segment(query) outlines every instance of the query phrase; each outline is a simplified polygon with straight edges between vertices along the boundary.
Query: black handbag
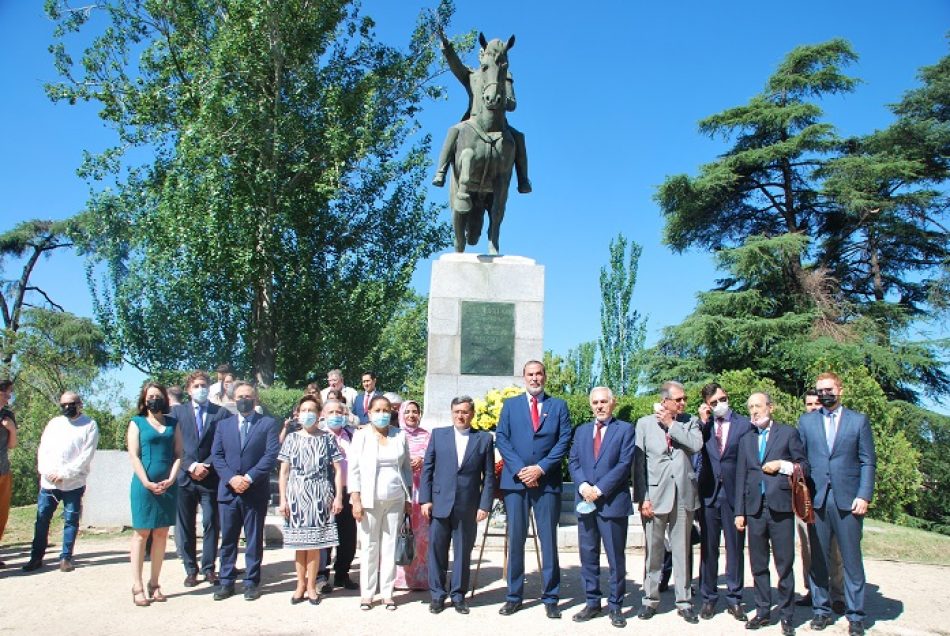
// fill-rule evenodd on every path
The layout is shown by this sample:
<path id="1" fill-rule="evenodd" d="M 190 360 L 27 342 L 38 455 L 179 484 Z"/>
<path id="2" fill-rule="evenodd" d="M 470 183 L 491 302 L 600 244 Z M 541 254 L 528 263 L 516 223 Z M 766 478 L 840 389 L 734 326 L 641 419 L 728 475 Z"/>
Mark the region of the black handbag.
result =
<path id="1" fill-rule="evenodd" d="M 395 546 L 395 561 L 396 565 L 407 566 L 412 563 L 415 555 L 415 548 L 414 535 L 409 514 L 406 514 L 400 527 Z"/>

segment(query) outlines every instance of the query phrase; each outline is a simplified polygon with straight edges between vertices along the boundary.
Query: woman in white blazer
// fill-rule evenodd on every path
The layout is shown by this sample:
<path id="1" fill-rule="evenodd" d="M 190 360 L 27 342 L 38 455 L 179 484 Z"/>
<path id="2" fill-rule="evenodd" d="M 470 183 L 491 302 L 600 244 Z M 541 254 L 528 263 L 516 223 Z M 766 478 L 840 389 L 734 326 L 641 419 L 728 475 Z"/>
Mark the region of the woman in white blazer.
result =
<path id="1" fill-rule="evenodd" d="M 360 568 L 361 610 L 371 610 L 377 584 L 386 610 L 394 611 L 397 607 L 392 597 L 396 572 L 395 545 L 403 515 L 410 511 L 412 475 L 407 439 L 404 432 L 390 426 L 391 404 L 385 397 L 378 396 L 371 401 L 368 412 L 370 424 L 356 433 L 347 454 L 348 464 L 347 483 L 354 517 L 359 524 L 361 551 Z"/>

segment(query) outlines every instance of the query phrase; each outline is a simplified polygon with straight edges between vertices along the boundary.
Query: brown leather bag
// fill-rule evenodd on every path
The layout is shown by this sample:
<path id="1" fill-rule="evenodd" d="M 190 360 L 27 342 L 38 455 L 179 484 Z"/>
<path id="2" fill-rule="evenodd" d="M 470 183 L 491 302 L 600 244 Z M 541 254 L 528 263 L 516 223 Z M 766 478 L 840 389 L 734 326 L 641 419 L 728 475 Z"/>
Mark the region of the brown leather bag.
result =
<path id="1" fill-rule="evenodd" d="M 815 521 L 813 505 L 803 470 L 799 464 L 794 464 L 792 473 L 789 477 L 792 493 L 792 503 L 794 512 L 802 521 L 812 525 Z"/>

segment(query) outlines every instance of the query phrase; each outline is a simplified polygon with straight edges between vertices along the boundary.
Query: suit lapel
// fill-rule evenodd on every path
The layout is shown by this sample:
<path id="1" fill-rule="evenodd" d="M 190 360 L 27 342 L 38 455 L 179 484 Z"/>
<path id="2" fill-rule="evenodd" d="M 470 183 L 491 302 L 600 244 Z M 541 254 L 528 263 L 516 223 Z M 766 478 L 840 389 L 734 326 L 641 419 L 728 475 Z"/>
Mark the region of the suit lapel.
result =
<path id="1" fill-rule="evenodd" d="M 474 431 L 470 431 L 469 434 L 468 439 L 461 463 L 459 465 L 459 469 L 461 469 L 474 453 L 479 438 Z M 454 430 L 453 432 L 453 439 L 454 437 Z"/>
<path id="2" fill-rule="evenodd" d="M 213 416 L 210 409 L 212 404 L 209 400 L 204 407 L 204 418 L 205 424 L 200 436 L 198 434 L 198 425 L 195 419 L 195 414 L 193 408 L 188 408 L 191 412 L 191 419 L 194 420 L 195 433 L 199 443 L 200 444 L 208 434 Z M 188 406 L 191 406 L 190 402 Z"/>
<path id="3" fill-rule="evenodd" d="M 255 412 L 247 419 L 249 423 L 247 435 L 241 448 L 242 456 L 245 449 L 254 435 L 257 428 L 256 424 L 258 419 L 258 414 Z M 238 424 L 238 438 L 240 444 L 240 417 L 239 415 Z"/>
<path id="4" fill-rule="evenodd" d="M 762 461 L 763 464 L 769 460 L 771 453 L 775 447 L 776 442 L 776 438 L 779 434 L 779 429 L 773 421 L 769 428 L 770 428 L 766 442 L 765 454 Z"/>
<path id="5" fill-rule="evenodd" d="M 850 423 L 851 418 L 847 416 L 847 410 L 842 406 L 840 415 L 831 449 L 829 451 L 829 457 L 833 455 L 838 446 L 839 439 L 841 439 L 846 430 L 846 428 Z M 821 423 L 825 423 L 823 419 Z"/>
<path id="6" fill-rule="evenodd" d="M 611 420 L 606 427 L 606 429 L 603 433 L 603 438 L 601 441 L 600 454 L 594 458 L 594 465 L 596 465 L 604 455 L 610 441 L 614 435 L 617 428 L 618 428 L 615 420 Z M 589 437 L 591 444 L 591 456 L 593 453 L 593 431 Z M 594 425 L 594 430 L 596 430 L 596 422 Z"/>

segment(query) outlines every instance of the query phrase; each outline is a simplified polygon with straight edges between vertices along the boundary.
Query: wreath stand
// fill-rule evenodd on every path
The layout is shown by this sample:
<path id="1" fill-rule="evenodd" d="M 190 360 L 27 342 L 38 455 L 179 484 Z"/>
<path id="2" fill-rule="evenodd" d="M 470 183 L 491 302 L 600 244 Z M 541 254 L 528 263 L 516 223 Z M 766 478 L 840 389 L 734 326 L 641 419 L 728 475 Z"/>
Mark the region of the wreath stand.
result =
<path id="1" fill-rule="evenodd" d="M 471 589 L 469 597 L 474 598 L 478 585 L 478 579 L 487 537 L 504 537 L 503 560 L 503 568 L 502 579 L 506 578 L 507 574 L 508 548 L 509 542 L 507 518 L 504 531 L 492 531 L 491 522 L 494 516 L 504 509 L 503 504 L 499 506 L 493 506 L 486 521 L 482 536 L 477 565 L 473 576 Z M 541 556 L 537 535 L 535 518 L 533 509 L 529 509 L 529 525 L 527 537 L 532 540 L 537 560 L 539 575 L 542 571 Z"/>

